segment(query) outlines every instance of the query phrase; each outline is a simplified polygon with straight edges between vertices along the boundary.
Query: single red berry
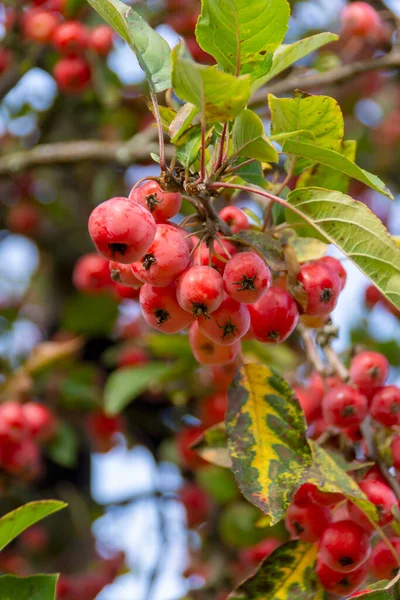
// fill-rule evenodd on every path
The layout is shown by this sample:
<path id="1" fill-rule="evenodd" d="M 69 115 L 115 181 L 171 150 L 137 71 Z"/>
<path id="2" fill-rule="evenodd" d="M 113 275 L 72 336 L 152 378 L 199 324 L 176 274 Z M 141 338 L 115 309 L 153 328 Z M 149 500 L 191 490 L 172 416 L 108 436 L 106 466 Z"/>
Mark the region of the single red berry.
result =
<path id="1" fill-rule="evenodd" d="M 298 506 L 303 507 L 313 503 L 327 507 L 333 506 L 344 499 L 342 493 L 326 492 L 320 491 L 317 486 L 311 483 L 305 483 L 296 491 L 293 502 Z"/>
<path id="2" fill-rule="evenodd" d="M 143 284 L 134 274 L 130 264 L 126 264 L 120 263 L 113 261 L 109 261 L 109 267 L 111 278 L 114 282 L 121 284 L 121 285 L 136 288 L 141 288 Z"/>
<path id="3" fill-rule="evenodd" d="M 88 293 L 98 292 L 110 287 L 112 282 L 111 281 L 108 262 L 105 258 L 95 253 L 89 253 L 79 258 L 74 267 L 72 278 L 74 285 L 79 290 Z"/>
<path id="4" fill-rule="evenodd" d="M 111 28 L 105 25 L 99 25 L 89 32 L 89 47 L 93 50 L 98 54 L 102 56 L 106 56 L 111 50 L 113 45 L 113 32 Z"/>
<path id="5" fill-rule="evenodd" d="M 381 27 L 381 21 L 379 15 L 373 7 L 366 3 L 361 1 L 356 1 L 345 6 L 341 12 L 340 16 L 344 34 L 348 36 L 357 36 L 361 38 L 365 38 L 377 35 Z"/>
<path id="6" fill-rule="evenodd" d="M 299 506 L 293 503 L 288 508 L 285 519 L 285 526 L 293 538 L 299 539 L 303 541 L 312 543 L 318 541 L 323 532 L 330 522 L 331 518 L 331 513 L 327 508 L 312 504 L 305 506 Z"/>
<path id="7" fill-rule="evenodd" d="M 373 419 L 387 427 L 391 427 L 395 425 L 400 425 L 400 388 L 394 385 L 390 385 L 384 387 L 376 392 L 376 393 L 373 397 L 370 409 L 370 413 Z"/>
<path id="8" fill-rule="evenodd" d="M 203 424 L 207 428 L 224 421 L 227 405 L 227 396 L 226 392 L 221 392 L 207 397 L 201 400 L 200 409 L 200 418 Z"/>
<path id="9" fill-rule="evenodd" d="M 207 494 L 194 483 L 190 482 L 186 482 L 179 490 L 178 494 L 181 501 L 186 510 L 187 520 L 187 524 L 189 528 L 193 528 L 199 525 L 208 519 L 212 506 Z"/>
<path id="10" fill-rule="evenodd" d="M 65 54 L 74 53 L 79 53 L 87 47 L 88 41 L 88 32 L 85 26 L 81 22 L 72 20 L 71 21 L 67 21 L 59 25 L 54 32 L 52 40 L 55 48 L 60 52 Z"/>
<path id="11" fill-rule="evenodd" d="M 398 470 L 400 469 L 400 436 L 397 436 L 392 440 L 391 447 L 393 462 L 394 467 Z"/>
<path id="12" fill-rule="evenodd" d="M 85 58 L 78 56 L 66 56 L 58 61 L 54 67 L 53 71 L 53 75 L 61 91 L 67 93 L 78 94 L 86 90 L 91 80 L 91 69 L 89 64 Z"/>
<path id="13" fill-rule="evenodd" d="M 322 401 L 322 409 L 323 415 L 328 424 L 333 426 L 347 428 L 361 423 L 367 414 L 368 408 L 368 403 L 367 398 L 363 395 L 355 388 L 349 385 L 342 384 L 329 390 Z"/>
<path id="14" fill-rule="evenodd" d="M 374 388 L 382 386 L 385 382 L 389 373 L 389 363 L 385 356 L 377 352 L 369 351 L 365 351 L 358 354 L 352 359 L 350 367 L 350 378 L 354 384 L 361 388 Z"/>
<path id="15" fill-rule="evenodd" d="M 335 571 L 344 572 L 350 572 L 357 568 L 367 560 L 371 551 L 370 538 L 363 528 L 350 520 L 343 520 L 331 524 L 326 528 L 322 535 L 319 548 L 319 557 L 323 563 Z"/>
<path id="16" fill-rule="evenodd" d="M 56 434 L 57 430 L 57 422 L 52 412 L 44 405 L 38 402 L 30 401 L 22 406 L 23 411 L 29 431 L 32 437 L 41 442 L 48 442 L 52 440 Z"/>
<path id="17" fill-rule="evenodd" d="M 222 346 L 215 343 L 200 330 L 196 320 L 189 329 L 189 340 L 194 357 L 200 364 L 211 365 L 224 365 L 234 360 L 239 354 L 241 347 L 240 340 L 229 346 Z"/>
<path id="18" fill-rule="evenodd" d="M 211 266 L 213 267 L 222 275 L 229 260 L 233 256 L 237 253 L 237 248 L 228 240 L 214 240 L 212 247 L 212 249 L 208 247 L 206 243 L 202 243 L 194 252 L 194 263 L 203 265 L 210 266 L 210 253 L 211 255 Z"/>
<path id="19" fill-rule="evenodd" d="M 234 299 L 239 302 L 246 303 L 256 303 L 271 285 L 272 277 L 270 270 L 263 260 L 256 254 L 252 252 L 244 252 L 235 255 L 226 265 L 223 276 L 224 287 L 226 292 Z"/>
<path id="20" fill-rule="evenodd" d="M 113 446 L 113 438 L 118 433 L 124 431 L 125 427 L 125 421 L 121 415 L 115 416 L 108 416 L 101 410 L 97 410 L 87 415 L 85 424 L 91 442 L 95 450 L 99 452 L 108 452 Z"/>
<path id="21" fill-rule="evenodd" d="M 41 460 L 38 444 L 29 438 L 25 438 L 18 441 L 10 442 L 0 447 L 0 463 L 7 472 L 26 480 L 31 480 L 35 478 L 40 474 L 41 468 Z"/>
<path id="22" fill-rule="evenodd" d="M 384 527 L 393 521 L 392 509 L 396 502 L 396 496 L 388 485 L 378 480 L 367 479 L 360 482 L 359 486 L 371 503 L 375 505 L 377 509 L 379 520 L 378 522 L 381 527 Z M 348 505 L 349 517 L 356 523 L 368 532 L 372 532 L 374 529 L 372 524 L 362 511 L 355 505 L 349 502 Z"/>
<path id="23" fill-rule="evenodd" d="M 337 595 L 346 597 L 360 586 L 366 578 L 368 573 L 368 564 L 364 563 L 360 566 L 351 572 L 346 573 L 335 571 L 318 559 L 317 563 L 316 572 L 321 583 L 325 590 Z"/>
<path id="24" fill-rule="evenodd" d="M 329 256 L 324 256 L 318 261 L 326 265 L 334 271 L 338 275 L 341 282 L 341 290 L 343 289 L 346 283 L 347 277 L 347 273 L 340 260 L 336 259 L 335 257 Z"/>
<path id="25" fill-rule="evenodd" d="M 302 285 L 307 295 L 307 306 L 304 312 L 308 315 L 325 315 L 330 313 L 335 307 L 342 287 L 341 280 L 338 274 L 327 265 L 319 261 L 312 261 L 301 266 L 297 278 Z"/>
<path id="26" fill-rule="evenodd" d="M 46 10 L 31 9 L 24 13 L 22 23 L 24 36 L 28 39 L 40 43 L 46 43 L 50 41 L 56 29 L 59 25 L 60 20 L 56 13 Z"/>
<path id="27" fill-rule="evenodd" d="M 117 197 L 106 201 L 97 206 L 92 212 L 89 219 L 89 233 L 98 251 L 106 258 L 126 264 L 132 263 L 145 255 L 156 234 L 156 225 L 154 219 L 148 211 L 139 205 L 125 198 Z"/>
<path id="28" fill-rule="evenodd" d="M 374 576 L 379 580 L 386 580 L 384 579 L 392 580 L 397 574 L 399 570 L 398 562 L 391 551 L 383 540 L 379 540 L 372 551 L 369 563 L 369 566 Z M 390 537 L 389 540 L 399 556 L 400 554 L 400 537 Z"/>
<path id="29" fill-rule="evenodd" d="M 224 346 L 233 344 L 245 335 L 250 325 L 250 317 L 248 309 L 246 306 L 227 296 L 219 307 L 208 318 L 204 316 L 200 317 L 198 321 L 201 331 L 217 344 Z"/>
<path id="30" fill-rule="evenodd" d="M 172 284 L 189 265 L 190 259 L 188 247 L 179 231 L 175 228 L 168 224 L 158 224 L 156 227 L 156 234 L 154 240 L 140 260 L 133 263 L 132 268 L 135 275 L 144 282 L 159 287 L 163 287 Z M 140 205 L 130 201 L 131 206 L 135 206 L 144 210 Z M 151 217 L 150 213 L 146 211 L 149 216 Z"/>
<path id="31" fill-rule="evenodd" d="M 19 441 L 26 437 L 30 432 L 28 423 L 24 412 L 23 405 L 15 401 L 7 401 L 0 405 L 0 423 L 1 427 L 0 436 L 3 440 L 5 438 L 14 441 Z"/>
<path id="32" fill-rule="evenodd" d="M 226 206 L 219 212 L 219 216 L 224 222 L 228 224 L 234 234 L 240 231 L 249 229 L 250 224 L 246 215 L 242 210 L 234 206 Z"/>
<path id="33" fill-rule="evenodd" d="M 304 413 L 305 418 L 308 424 L 309 423 L 320 417 L 322 413 L 321 410 L 321 401 L 318 395 L 314 394 L 309 388 L 305 388 L 293 387 L 294 391 L 301 407 Z"/>
<path id="34" fill-rule="evenodd" d="M 181 307 L 185 310 L 193 314 L 194 317 L 202 317 L 209 319 L 212 312 L 219 308 L 222 302 L 224 296 L 222 276 L 216 270 L 211 267 L 203 266 L 192 266 L 180 276 L 177 285 L 177 299 Z"/>
<path id="35" fill-rule="evenodd" d="M 262 561 L 268 557 L 277 548 L 282 545 L 282 541 L 276 538 L 267 538 L 263 540 L 255 545 L 244 549 L 240 551 L 239 555 L 241 561 L 250 566 L 256 566 Z"/>
<path id="36" fill-rule="evenodd" d="M 41 217 L 39 212 L 35 205 L 26 203 L 21 203 L 11 207 L 8 211 L 7 216 L 7 228 L 14 233 L 19 233 L 25 235 L 31 235 L 37 233 L 41 222 Z"/>
<path id="37" fill-rule="evenodd" d="M 377 289 L 375 285 L 370 285 L 366 288 L 365 293 L 365 301 L 366 305 L 370 308 L 374 307 L 378 302 L 382 300 L 382 294 L 378 288 Z"/>
<path id="38" fill-rule="evenodd" d="M 204 429 L 201 425 L 196 427 L 186 427 L 180 430 L 176 436 L 177 449 L 180 457 L 185 467 L 192 469 L 197 468 L 207 463 L 191 447 L 200 438 L 204 430 Z"/>
<path id="39" fill-rule="evenodd" d="M 162 190 L 159 184 L 155 181 L 148 181 L 141 186 L 135 189 L 130 193 L 129 198 L 138 203 L 151 212 L 154 218 L 157 223 L 164 223 L 178 213 L 181 207 L 182 199 L 180 192 L 166 192 Z"/>
<path id="40" fill-rule="evenodd" d="M 248 305 L 251 321 L 251 325 L 256 339 L 263 342 L 276 343 L 280 343 L 286 340 L 294 330 L 298 322 L 299 314 L 296 303 L 292 297 L 287 291 L 272 286 L 255 304 Z"/>
<path id="41" fill-rule="evenodd" d="M 128 346 L 124 348 L 119 352 L 117 360 L 117 367 L 123 367 L 130 366 L 147 364 L 149 361 L 149 357 L 147 353 L 144 349 L 131 347 Z"/>
<path id="42" fill-rule="evenodd" d="M 169 334 L 177 333 L 189 326 L 193 319 L 192 315 L 181 308 L 177 301 L 175 284 L 160 288 L 152 286 L 148 284 L 144 284 L 140 291 L 140 304 L 145 321 L 154 328 Z"/>

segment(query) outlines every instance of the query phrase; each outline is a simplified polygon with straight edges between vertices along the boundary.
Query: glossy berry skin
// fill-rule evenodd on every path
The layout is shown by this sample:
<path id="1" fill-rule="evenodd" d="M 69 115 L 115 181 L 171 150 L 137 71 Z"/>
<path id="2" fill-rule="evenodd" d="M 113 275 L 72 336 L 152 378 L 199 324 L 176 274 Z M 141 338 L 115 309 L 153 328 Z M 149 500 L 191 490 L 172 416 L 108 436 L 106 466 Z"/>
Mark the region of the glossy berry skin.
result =
<path id="1" fill-rule="evenodd" d="M 377 34 L 381 26 L 380 17 L 373 7 L 366 3 L 361 1 L 357 2 L 353 2 L 344 7 L 340 15 L 343 31 L 348 36 L 357 36 L 361 38 L 366 38 Z"/>
<path id="2" fill-rule="evenodd" d="M 224 421 L 227 405 L 227 396 L 226 392 L 221 392 L 207 397 L 201 400 L 200 409 L 200 418 L 205 427 L 210 427 Z"/>
<path id="3" fill-rule="evenodd" d="M 177 192 L 164 192 L 156 181 L 148 181 L 141 186 L 135 189 L 130 193 L 129 198 L 138 203 L 151 212 L 154 218 L 157 223 L 163 223 L 177 214 L 180 210 L 182 201 L 181 194 Z"/>
<path id="4" fill-rule="evenodd" d="M 101 56 L 107 56 L 111 50 L 113 46 L 113 32 L 109 26 L 103 25 L 99 25 L 89 32 L 89 39 L 88 44 L 91 49 Z"/>
<path id="5" fill-rule="evenodd" d="M 53 74 L 59 88 L 63 92 L 69 94 L 79 94 L 86 90 L 91 80 L 91 69 L 89 64 L 85 58 L 78 56 L 66 56 L 58 61 L 54 67 Z"/>
<path id="6" fill-rule="evenodd" d="M 151 214 L 139 205 L 121 197 L 117 197 L 106 201 L 97 206 L 92 212 L 89 219 L 89 233 L 99 253 L 110 260 L 114 260 L 124 264 L 132 263 L 144 255 L 153 241 L 156 234 L 156 224 Z"/>
<path id="7" fill-rule="evenodd" d="M 24 404 L 22 407 L 24 415 L 30 435 L 35 439 L 43 443 L 51 441 L 57 433 L 57 422 L 51 411 L 44 405 L 38 402 L 31 401 Z"/>
<path id="8" fill-rule="evenodd" d="M 322 404 L 322 410 L 324 418 L 329 425 L 346 428 L 360 424 L 367 414 L 368 408 L 368 403 L 367 398 L 363 395 L 355 388 L 349 385 L 342 384 L 329 390 L 323 399 Z"/>
<path id="9" fill-rule="evenodd" d="M 329 314 L 335 308 L 342 286 L 338 274 L 325 264 L 318 261 L 314 261 L 302 265 L 297 276 L 298 281 L 301 283 L 307 295 L 307 306 L 304 312 L 308 315 L 316 316 Z"/>
<path id="10" fill-rule="evenodd" d="M 344 520 L 329 524 L 323 533 L 321 538 L 319 550 L 319 557 L 323 563 L 332 569 L 343 573 L 352 571 L 357 568 L 367 560 L 371 551 L 370 541 L 369 536 L 362 527 L 350 520 Z"/>
<path id="11" fill-rule="evenodd" d="M 227 264 L 224 271 L 223 278 L 224 288 L 227 294 L 236 301 L 248 304 L 257 302 L 271 285 L 272 277 L 270 270 L 263 260 L 256 254 L 252 252 L 243 252 L 235 255 Z"/>
<path id="12" fill-rule="evenodd" d="M 371 502 L 377 507 L 379 519 L 378 524 L 382 527 L 384 527 L 394 520 L 391 511 L 396 502 L 396 496 L 388 485 L 378 480 L 366 479 L 359 483 L 360 488 Z M 373 527 L 369 520 L 359 508 L 353 504 L 349 502 L 348 505 L 349 516 L 353 521 L 361 526 L 366 532 L 373 532 Z"/>
<path id="13" fill-rule="evenodd" d="M 156 228 L 156 232 L 154 240 L 140 260 L 133 263 L 132 269 L 137 278 L 146 283 L 159 287 L 167 286 L 173 283 L 188 266 L 190 261 L 190 257 L 188 247 L 180 232 L 175 228 L 167 224 L 158 224 Z M 130 202 L 131 205 L 145 210 L 138 204 Z M 149 216 L 151 217 L 150 213 L 146 211 Z"/>
<path id="14" fill-rule="evenodd" d="M 88 41 L 88 33 L 85 26 L 81 22 L 70 20 L 72 21 L 67 21 L 58 26 L 54 32 L 52 40 L 55 49 L 64 54 L 75 53 L 79 53 L 87 47 Z"/>
<path id="15" fill-rule="evenodd" d="M 110 287 L 112 283 L 109 270 L 109 262 L 102 256 L 95 253 L 89 253 L 79 258 L 74 267 L 72 278 L 74 286 L 79 290 L 88 293 L 95 293 L 101 291 Z"/>
<path id="16" fill-rule="evenodd" d="M 379 580 L 392 579 L 397 575 L 399 568 L 397 561 L 383 540 L 380 540 L 374 547 L 372 551 L 369 563 L 369 566 L 374 576 Z M 390 537 L 389 540 L 399 555 L 400 552 L 400 537 Z"/>
<path id="17" fill-rule="evenodd" d="M 288 508 L 285 519 L 285 526 L 293 538 L 312 543 L 318 541 L 331 519 L 330 511 L 326 508 L 311 504 L 301 507 L 293 503 Z"/>
<path id="18" fill-rule="evenodd" d="M 321 263 L 325 264 L 335 272 L 337 273 L 341 282 L 341 289 L 342 291 L 346 283 L 347 277 L 347 273 L 345 269 L 340 261 L 334 257 L 330 256 L 325 256 L 318 260 Z"/>
<path id="19" fill-rule="evenodd" d="M 181 308 L 177 301 L 175 284 L 160 288 L 152 286 L 148 284 L 144 284 L 140 291 L 140 303 L 144 320 L 151 326 L 156 329 L 165 333 L 171 334 L 178 333 L 190 325 L 193 319 L 192 315 Z"/>
<path id="20" fill-rule="evenodd" d="M 216 270 L 211 267 L 203 266 L 192 266 L 180 276 L 177 285 L 177 300 L 181 307 L 186 311 L 192 313 L 194 317 L 202 317 L 209 319 L 212 312 L 219 308 L 223 300 L 224 294 L 222 277 Z"/>
<path id="21" fill-rule="evenodd" d="M 245 335 L 249 328 L 250 324 L 250 317 L 248 309 L 246 306 L 227 296 L 221 304 L 219 308 L 212 312 L 209 319 L 203 316 L 199 318 L 199 326 L 202 332 L 214 342 L 222 346 L 228 346 L 233 344 Z"/>
<path id="22" fill-rule="evenodd" d="M 321 583 L 325 590 L 337 595 L 346 597 L 360 586 L 366 578 L 368 573 L 368 568 L 367 563 L 362 564 L 361 566 L 351 572 L 346 573 L 335 571 L 318 559 L 317 563 L 316 572 Z"/>
<path id="23" fill-rule="evenodd" d="M 184 466 L 190 469 L 195 469 L 203 465 L 207 464 L 191 447 L 201 436 L 204 430 L 200 425 L 196 427 L 186 427 L 180 430 L 176 436 L 177 449 Z"/>
<path id="24" fill-rule="evenodd" d="M 109 267 L 111 278 L 113 281 L 124 286 L 136 288 L 140 288 L 143 284 L 134 274 L 130 265 L 116 262 L 117 261 L 109 261 Z"/>
<path id="25" fill-rule="evenodd" d="M 343 495 L 339 493 L 327 492 L 320 491 L 317 486 L 311 483 L 305 483 L 296 491 L 293 502 L 298 506 L 303 507 L 307 506 L 313 503 L 327 507 L 333 506 L 342 500 L 343 500 Z"/>
<path id="26" fill-rule="evenodd" d="M 350 367 L 350 378 L 354 384 L 361 388 L 375 388 L 384 385 L 389 373 L 389 363 L 385 356 L 379 353 L 371 351 L 365 351 L 358 354 L 352 359 Z"/>
<path id="27" fill-rule="evenodd" d="M 219 212 L 219 216 L 224 222 L 228 224 L 234 234 L 240 231 L 249 229 L 250 224 L 246 215 L 242 210 L 234 206 L 226 206 Z"/>
<path id="28" fill-rule="evenodd" d="M 241 346 L 240 341 L 228 346 L 222 346 L 215 343 L 200 330 L 196 320 L 189 329 L 189 340 L 194 357 L 200 364 L 211 365 L 224 365 L 234 360 L 239 354 Z"/>
<path id="29" fill-rule="evenodd" d="M 391 427 L 395 425 L 400 425 L 400 388 L 393 385 L 388 385 L 377 391 L 373 397 L 370 409 L 370 413 L 373 419 L 387 427 Z"/>
<path id="30" fill-rule="evenodd" d="M 38 43 L 46 43 L 50 41 L 56 29 L 59 25 L 59 18 L 56 13 L 45 10 L 29 10 L 24 14 L 22 24 L 24 37 Z"/>
<path id="31" fill-rule="evenodd" d="M 251 321 L 251 325 L 255 338 L 261 342 L 274 343 L 280 343 L 286 340 L 294 330 L 298 322 L 299 314 L 296 303 L 290 294 L 285 290 L 276 287 L 272 287 L 254 304 L 248 305 Z"/>

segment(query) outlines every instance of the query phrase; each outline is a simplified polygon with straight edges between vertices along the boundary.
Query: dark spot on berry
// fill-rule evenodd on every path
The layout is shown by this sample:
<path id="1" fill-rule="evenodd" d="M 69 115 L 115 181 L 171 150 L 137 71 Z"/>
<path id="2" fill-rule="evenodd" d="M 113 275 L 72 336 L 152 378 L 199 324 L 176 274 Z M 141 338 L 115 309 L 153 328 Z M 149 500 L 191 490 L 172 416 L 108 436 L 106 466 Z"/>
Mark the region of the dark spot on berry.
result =
<path id="1" fill-rule="evenodd" d="M 344 407 L 341 412 L 341 415 L 345 417 L 351 416 L 357 413 L 354 406 L 352 405 L 348 405 Z"/>
<path id="2" fill-rule="evenodd" d="M 297 535 L 299 535 L 305 531 L 303 526 L 302 525 L 302 524 L 297 521 L 293 521 L 292 524 L 294 528 Z"/>
<path id="3" fill-rule="evenodd" d="M 118 269 L 111 269 L 111 272 L 110 272 L 112 280 L 118 283 L 121 283 L 121 279 L 120 272 Z"/>
<path id="4" fill-rule="evenodd" d="M 343 578 L 337 583 L 340 585 L 344 587 L 348 587 L 351 583 L 348 578 L 347 576 Z"/>
<path id="5" fill-rule="evenodd" d="M 235 282 L 233 283 L 238 286 L 240 286 L 237 291 L 252 291 L 257 292 L 256 288 L 254 284 L 256 277 L 256 275 L 251 278 L 244 275 L 243 275 L 241 281 Z"/>
<path id="6" fill-rule="evenodd" d="M 168 311 L 164 309 L 160 308 L 155 310 L 154 314 L 156 317 L 157 321 L 157 325 L 160 326 L 167 322 L 170 318 L 170 315 Z"/>
<path id="7" fill-rule="evenodd" d="M 158 199 L 157 194 L 150 194 L 145 196 L 146 203 L 148 208 L 150 212 L 153 212 L 157 205 L 161 203 L 162 201 Z"/>
<path id="8" fill-rule="evenodd" d="M 375 379 L 380 376 L 380 371 L 378 367 L 375 365 L 376 366 L 372 366 L 367 372 L 369 376 L 373 379 Z"/>
<path id="9" fill-rule="evenodd" d="M 214 347 L 212 343 L 211 342 L 209 343 L 205 342 L 201 347 L 201 351 L 202 349 L 206 354 L 211 355 L 214 353 Z"/>
<path id="10" fill-rule="evenodd" d="M 124 256 L 126 253 L 128 249 L 128 245 L 123 243 L 112 243 L 108 245 L 108 247 L 111 252 L 112 258 L 119 255 Z"/>
<path id="11" fill-rule="evenodd" d="M 219 325 L 217 322 L 218 327 L 223 330 L 222 333 L 221 339 L 223 340 L 230 337 L 234 338 L 235 337 L 238 330 L 238 327 L 235 325 L 230 321 L 229 321 L 223 325 Z"/>
<path id="12" fill-rule="evenodd" d="M 279 332 L 274 330 L 269 330 L 266 335 L 267 339 L 274 340 L 276 340 L 280 338 L 280 334 Z"/>
<path id="13" fill-rule="evenodd" d="M 399 405 L 397 403 L 393 403 L 391 406 L 390 411 L 392 413 L 397 413 L 399 410 Z"/>
<path id="14" fill-rule="evenodd" d="M 207 319 L 211 319 L 208 311 L 208 307 L 203 303 L 196 303 L 192 302 L 192 311 L 194 316 L 197 317 L 202 316 Z"/>
<path id="15" fill-rule="evenodd" d="M 339 563 L 343 566 L 348 566 L 354 564 L 354 559 L 349 556 L 344 556 L 339 559 Z"/>
<path id="16" fill-rule="evenodd" d="M 333 295 L 333 293 L 332 289 L 328 288 L 324 288 L 321 293 L 320 296 L 320 298 L 321 302 L 326 303 L 328 303 L 331 299 Z"/>
<path id="17" fill-rule="evenodd" d="M 155 256 L 151 253 L 147 254 L 146 254 L 141 261 L 145 270 L 149 270 L 151 266 L 157 262 Z"/>

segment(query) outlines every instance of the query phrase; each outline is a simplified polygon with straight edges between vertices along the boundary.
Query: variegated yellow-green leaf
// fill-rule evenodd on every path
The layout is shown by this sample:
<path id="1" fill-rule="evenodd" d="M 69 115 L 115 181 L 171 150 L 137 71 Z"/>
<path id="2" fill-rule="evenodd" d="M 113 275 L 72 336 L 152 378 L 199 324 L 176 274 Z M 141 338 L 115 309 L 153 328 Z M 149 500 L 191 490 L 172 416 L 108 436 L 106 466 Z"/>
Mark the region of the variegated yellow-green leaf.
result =
<path id="1" fill-rule="evenodd" d="M 234 474 L 239 487 L 246 498 L 261 509 L 268 516 L 270 525 L 277 523 L 283 516 L 312 462 L 311 452 L 306 439 L 306 425 L 302 411 L 290 387 L 285 380 L 274 371 L 266 366 L 254 364 L 246 364 L 237 372 L 233 384 L 228 391 L 228 405 L 226 417 L 228 444 Z"/>
<path id="2" fill-rule="evenodd" d="M 231 468 L 231 461 L 228 450 L 225 425 L 221 423 L 205 430 L 202 436 L 192 447 L 199 455 L 207 461 L 215 465 L 228 468 Z"/>
<path id="3" fill-rule="evenodd" d="M 259 567 L 256 573 L 238 586 L 229 596 L 229 600 L 314 600 L 318 591 L 318 585 L 316 580 L 315 565 L 318 545 L 292 541 L 274 551 Z"/>

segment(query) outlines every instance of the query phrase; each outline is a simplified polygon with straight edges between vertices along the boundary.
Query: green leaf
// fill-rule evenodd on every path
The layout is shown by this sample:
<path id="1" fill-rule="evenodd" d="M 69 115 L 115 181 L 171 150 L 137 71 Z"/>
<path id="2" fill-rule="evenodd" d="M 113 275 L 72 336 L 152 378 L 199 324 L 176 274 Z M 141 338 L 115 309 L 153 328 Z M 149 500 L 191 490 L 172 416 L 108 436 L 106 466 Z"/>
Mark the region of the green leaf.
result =
<path id="1" fill-rule="evenodd" d="M 143 18 L 129 6 L 119 0 L 88 0 L 89 3 L 120 36 L 126 41 L 135 54 L 141 67 L 145 73 L 153 92 L 160 92 L 171 87 L 171 51 L 167 42 L 147 24 Z"/>
<path id="2" fill-rule="evenodd" d="M 199 110 L 197 107 L 189 103 L 185 103 L 180 109 L 171 123 L 169 127 L 169 133 L 172 143 L 176 143 L 179 138 L 189 127 L 194 117 L 198 114 Z"/>
<path id="3" fill-rule="evenodd" d="M 55 600 L 56 587 L 58 575 L 36 575 L 22 578 L 11 575 L 5 575 L 0 577 L 0 600 Z"/>
<path id="4" fill-rule="evenodd" d="M 2 549 L 27 528 L 33 525 L 47 516 L 60 510 L 68 506 L 63 502 L 52 500 L 42 500 L 28 503 L 7 514 L 0 519 L 0 551 Z"/>
<path id="5" fill-rule="evenodd" d="M 187 130 L 179 139 L 176 143 L 175 150 L 176 148 L 176 157 L 183 167 L 190 167 L 199 157 L 202 139 L 201 129 L 201 125 L 194 125 Z M 206 146 L 208 146 L 211 140 L 212 132 L 212 128 L 205 132 L 206 134 L 205 138 Z"/>
<path id="6" fill-rule="evenodd" d="M 268 188 L 268 183 L 264 177 L 261 162 L 253 162 L 247 164 L 242 167 L 238 168 L 235 172 L 235 177 L 233 178 L 233 182 L 238 180 L 240 184 L 248 182 L 263 188 Z M 234 164 L 237 164 L 241 162 L 245 162 L 245 160 L 242 159 Z M 228 180 L 232 182 L 232 178 Z"/>
<path id="7" fill-rule="evenodd" d="M 277 151 L 270 141 L 266 138 L 263 124 L 260 118 L 256 113 L 249 109 L 246 109 L 239 114 L 234 123 L 232 134 L 233 150 L 235 155 L 243 156 L 247 158 L 253 158 L 262 162 L 278 162 L 278 155 Z"/>
<path id="8" fill-rule="evenodd" d="M 64 421 L 61 424 L 58 429 L 56 438 L 48 445 L 47 450 L 50 457 L 55 463 L 67 468 L 73 468 L 77 464 L 79 445 L 77 435 L 74 429 Z"/>
<path id="9" fill-rule="evenodd" d="M 220 467 L 231 468 L 232 465 L 227 446 L 226 430 L 224 424 L 220 423 L 204 431 L 200 439 L 193 444 L 192 447 L 202 458 L 211 463 Z"/>
<path id="10" fill-rule="evenodd" d="M 255 573 L 242 583 L 228 596 L 228 600 L 315 600 L 318 586 L 316 579 L 315 567 L 318 545 L 295 541 L 291 541 L 277 549 L 262 562 Z"/>
<path id="11" fill-rule="evenodd" d="M 211 66 L 206 67 L 197 64 L 183 54 L 183 48 L 181 44 L 173 49 L 172 56 L 173 69 L 172 74 L 172 82 L 175 92 L 181 99 L 194 105 L 201 110 L 204 96 L 205 108 L 205 115 L 207 120 L 224 122 L 232 120 L 246 107 L 250 96 L 250 81 L 249 76 L 236 77 L 218 70 Z"/>
<path id="12" fill-rule="evenodd" d="M 202 11 L 196 29 L 196 37 L 201 47 L 207 52 L 216 58 L 220 66 L 228 73 L 241 75 L 250 73 L 252 81 L 261 77 L 268 72 L 272 64 L 272 53 L 282 43 L 288 27 L 290 13 L 288 1 L 284 0 L 253 0 L 249 2 L 245 0 L 202 0 Z"/>
<path id="13" fill-rule="evenodd" d="M 378 288 L 396 307 L 400 309 L 400 250 L 379 219 L 364 204 L 338 192 L 329 191 L 319 188 L 304 188 L 290 192 L 287 199 L 290 205 L 298 211 L 298 215 L 287 210 L 287 217 L 290 223 L 297 224 L 304 223 L 301 217 L 327 242 L 335 244 Z"/>
<path id="14" fill-rule="evenodd" d="M 328 167 L 360 181 L 375 190 L 393 199 L 392 193 L 378 177 L 359 167 L 349 159 L 345 155 L 330 149 L 320 147 L 307 143 L 291 140 L 286 140 L 283 145 L 283 152 L 305 158 L 324 165 Z"/>
<path id="15" fill-rule="evenodd" d="M 362 600 L 400 600 L 400 574 L 398 574 L 392 581 L 388 582 L 385 580 L 368 586 L 363 595 L 357 596 L 357 599 Z"/>
<path id="16" fill-rule="evenodd" d="M 92 295 L 76 294 L 67 299 L 64 309 L 62 324 L 63 328 L 67 330 L 75 333 L 98 336 L 110 333 L 114 327 L 118 314 L 118 304 L 115 299 L 108 295 L 97 295 L 95 300 Z"/>
<path id="17" fill-rule="evenodd" d="M 323 46 L 338 39 L 338 35 L 328 32 L 323 32 L 298 41 L 290 45 L 282 45 L 275 51 L 273 56 L 272 67 L 267 74 L 256 81 L 253 86 L 253 90 L 258 88 L 301 59 Z"/>
<path id="18" fill-rule="evenodd" d="M 262 510 L 267 515 L 269 524 L 273 525 L 282 519 L 298 488 L 311 464 L 312 459 L 306 436 L 306 426 L 303 413 L 289 385 L 274 371 L 265 366 L 253 364 L 245 364 L 237 373 L 233 384 L 228 391 L 228 405 L 226 419 L 228 446 L 232 462 L 232 468 L 239 487 L 246 498 Z"/>
<path id="19" fill-rule="evenodd" d="M 271 235 L 266 232 L 264 232 L 248 229 L 250 230 L 244 230 L 233 236 L 234 240 L 252 248 L 261 256 L 272 270 L 276 271 L 285 270 L 286 266 L 283 252 L 280 243 Z"/>
<path id="20" fill-rule="evenodd" d="M 114 371 L 108 378 L 105 386 L 104 395 L 104 404 L 105 410 L 108 415 L 115 415 L 120 413 L 128 404 L 142 393 L 153 384 L 161 381 L 167 375 L 171 368 L 171 365 L 157 362 L 152 362 L 139 367 L 127 367 Z"/>
<path id="21" fill-rule="evenodd" d="M 350 178 L 346 176 L 340 171 L 334 169 L 329 166 L 321 164 L 317 164 L 302 173 L 302 175 L 297 179 L 296 188 L 307 187 L 321 187 L 332 190 L 338 191 L 343 193 L 347 193 L 349 185 Z M 345 140 L 338 151 L 349 160 L 353 163 L 355 162 L 357 142 L 353 140 Z"/>

